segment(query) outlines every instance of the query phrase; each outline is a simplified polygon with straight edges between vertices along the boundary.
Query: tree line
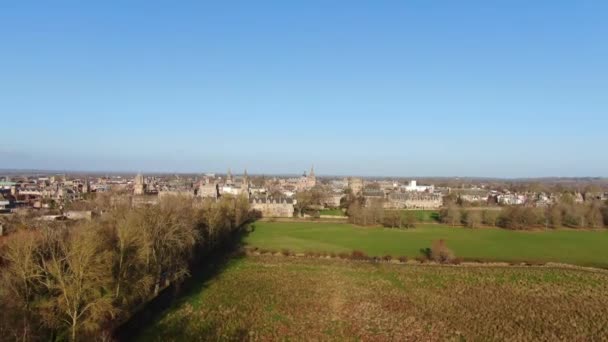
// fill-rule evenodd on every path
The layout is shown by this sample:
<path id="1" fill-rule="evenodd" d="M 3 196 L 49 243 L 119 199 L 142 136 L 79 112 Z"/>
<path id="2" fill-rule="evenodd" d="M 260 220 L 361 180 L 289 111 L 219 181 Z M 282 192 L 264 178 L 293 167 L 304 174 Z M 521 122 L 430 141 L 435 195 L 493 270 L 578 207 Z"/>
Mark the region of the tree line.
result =
<path id="1" fill-rule="evenodd" d="M 514 206 L 486 209 L 468 209 L 461 206 L 455 201 L 449 201 L 439 212 L 437 218 L 439 222 L 452 226 L 464 226 L 472 228 L 487 226 L 518 230 L 538 228 L 599 228 L 608 227 L 608 203 L 596 200 L 577 203 L 572 196 L 563 195 L 558 202 L 547 207 Z M 359 196 L 347 196 L 343 202 L 350 223 L 363 226 L 374 225 L 381 225 L 392 228 L 412 228 L 419 222 L 414 211 L 402 210 L 390 210 L 384 209 L 382 199 L 365 199 Z"/>
<path id="2" fill-rule="evenodd" d="M 355 199 L 348 205 L 347 212 L 349 222 L 358 225 L 382 225 L 389 228 L 414 228 L 417 220 L 413 211 L 391 210 L 383 209 L 383 200 L 372 200 L 366 205 L 364 199 Z"/>
<path id="3" fill-rule="evenodd" d="M 472 228 L 478 227 L 482 225 L 499 227 L 508 229 L 519 230 L 537 228 L 599 228 L 608 227 L 608 202 L 593 201 L 578 203 L 569 198 L 565 197 L 557 203 L 547 207 L 511 206 L 504 207 L 500 210 L 464 210 L 454 203 L 449 203 L 441 210 L 439 215 L 441 222 L 452 226 L 463 225 Z"/>
<path id="4" fill-rule="evenodd" d="M 76 341 L 91 338 L 109 337 L 118 324 L 125 321 L 141 305 L 155 296 L 168 284 L 180 281 L 189 274 L 189 265 L 210 252 L 222 248 L 224 241 L 233 236 L 250 218 L 248 198 L 226 196 L 217 201 L 197 201 L 178 197 L 161 201 L 159 205 L 133 208 L 123 205 L 113 206 L 96 220 L 73 223 L 48 224 L 34 228 L 23 226 L 4 238 L 0 247 L 0 333 L 3 339 L 28 341 L 47 340 L 67 340 Z"/>

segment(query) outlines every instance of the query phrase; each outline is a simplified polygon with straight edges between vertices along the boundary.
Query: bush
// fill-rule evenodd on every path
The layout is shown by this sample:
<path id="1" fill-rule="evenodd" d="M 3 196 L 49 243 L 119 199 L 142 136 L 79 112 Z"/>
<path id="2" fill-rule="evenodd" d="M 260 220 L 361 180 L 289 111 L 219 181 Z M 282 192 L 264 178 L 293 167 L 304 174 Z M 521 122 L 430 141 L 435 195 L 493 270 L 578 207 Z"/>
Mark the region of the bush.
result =
<path id="1" fill-rule="evenodd" d="M 351 259 L 356 260 L 367 260 L 369 259 L 368 255 L 364 252 L 358 250 L 354 250 L 351 254 Z"/>
<path id="2" fill-rule="evenodd" d="M 414 259 L 420 263 L 423 263 L 428 261 L 429 259 L 423 256 L 418 256 L 420 257 L 417 257 Z"/>
<path id="3" fill-rule="evenodd" d="M 392 256 L 387 254 L 388 255 L 383 256 L 382 259 L 387 262 L 390 262 L 392 260 Z"/>
<path id="4" fill-rule="evenodd" d="M 423 258 L 425 260 L 430 260 L 432 257 L 432 253 L 431 248 L 423 248 L 421 249 L 420 250 L 421 258 Z"/>
<path id="5" fill-rule="evenodd" d="M 286 249 L 283 249 L 281 252 L 281 254 L 285 256 L 290 256 L 294 254 L 290 251 L 291 250 Z"/>
<path id="6" fill-rule="evenodd" d="M 440 239 L 441 240 L 434 241 L 430 250 L 430 255 L 432 260 L 441 263 L 449 263 L 453 261 L 455 257 L 454 253 L 448 248 L 444 240 Z"/>
<path id="7" fill-rule="evenodd" d="M 404 263 L 408 261 L 408 258 L 405 256 L 401 256 L 397 259 L 401 262 Z"/>

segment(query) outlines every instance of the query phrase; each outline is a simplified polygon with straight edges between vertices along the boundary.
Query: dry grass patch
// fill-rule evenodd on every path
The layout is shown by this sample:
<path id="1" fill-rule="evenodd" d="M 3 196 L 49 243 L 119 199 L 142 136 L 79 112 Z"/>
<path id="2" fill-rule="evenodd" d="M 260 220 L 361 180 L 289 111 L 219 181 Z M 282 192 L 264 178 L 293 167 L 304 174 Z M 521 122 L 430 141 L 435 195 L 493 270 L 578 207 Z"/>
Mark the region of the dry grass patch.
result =
<path id="1" fill-rule="evenodd" d="M 553 268 L 519 267 L 469 267 L 417 266 L 363 263 L 354 261 L 264 256 L 251 256 L 234 262 L 219 276 L 207 284 L 202 291 L 187 298 L 167 313 L 141 336 L 141 340 L 282 340 L 419 340 L 432 341 L 455 340 L 603 340 L 608 334 L 608 277 L 605 273 Z"/>

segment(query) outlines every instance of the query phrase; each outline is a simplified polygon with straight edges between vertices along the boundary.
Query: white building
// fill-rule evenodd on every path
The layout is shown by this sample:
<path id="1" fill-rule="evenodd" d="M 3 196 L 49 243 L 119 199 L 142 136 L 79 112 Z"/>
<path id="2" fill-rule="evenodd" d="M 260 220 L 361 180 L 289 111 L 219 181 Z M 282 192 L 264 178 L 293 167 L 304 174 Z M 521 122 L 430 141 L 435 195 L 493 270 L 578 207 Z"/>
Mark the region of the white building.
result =
<path id="1" fill-rule="evenodd" d="M 402 187 L 405 191 L 414 192 L 433 192 L 434 190 L 434 186 L 432 185 L 428 186 L 424 185 L 417 185 L 417 181 L 415 180 L 411 180 L 408 185 L 406 185 Z"/>

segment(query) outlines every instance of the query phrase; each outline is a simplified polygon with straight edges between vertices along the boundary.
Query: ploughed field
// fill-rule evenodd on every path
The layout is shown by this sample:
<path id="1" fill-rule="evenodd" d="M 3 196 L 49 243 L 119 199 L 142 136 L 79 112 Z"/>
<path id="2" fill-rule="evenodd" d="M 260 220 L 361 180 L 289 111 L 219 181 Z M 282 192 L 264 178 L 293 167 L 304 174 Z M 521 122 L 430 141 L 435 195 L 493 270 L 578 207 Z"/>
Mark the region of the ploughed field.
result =
<path id="1" fill-rule="evenodd" d="M 202 340 L 351 340 L 355 339 L 385 341 L 390 340 L 432 341 L 457 340 L 605 340 L 608 334 L 608 275 L 603 271 L 591 271 L 542 267 L 442 266 L 359 262 L 348 260 L 274 256 L 250 256 L 231 261 L 223 272 L 198 288 L 168 310 L 139 336 L 140 341 Z"/>
<path id="2" fill-rule="evenodd" d="M 391 255 L 395 258 L 402 256 L 413 258 L 420 256 L 420 249 L 430 247 L 434 240 L 443 239 L 456 256 L 465 260 L 520 262 L 559 262 L 587 266 L 608 267 L 608 229 L 598 230 L 576 230 L 568 229 L 533 231 L 513 231 L 496 228 L 482 228 L 474 229 L 433 224 L 421 225 L 413 229 L 367 228 L 344 223 L 286 222 L 259 222 L 254 223 L 254 230 L 244 239 L 247 245 L 261 249 L 276 251 L 287 249 L 293 252 L 349 253 L 354 250 L 360 250 L 371 256 Z"/>

